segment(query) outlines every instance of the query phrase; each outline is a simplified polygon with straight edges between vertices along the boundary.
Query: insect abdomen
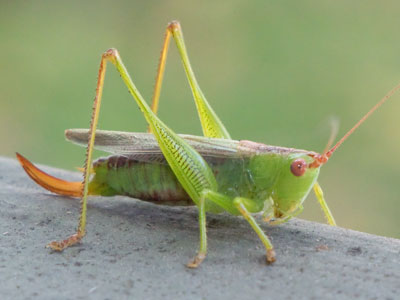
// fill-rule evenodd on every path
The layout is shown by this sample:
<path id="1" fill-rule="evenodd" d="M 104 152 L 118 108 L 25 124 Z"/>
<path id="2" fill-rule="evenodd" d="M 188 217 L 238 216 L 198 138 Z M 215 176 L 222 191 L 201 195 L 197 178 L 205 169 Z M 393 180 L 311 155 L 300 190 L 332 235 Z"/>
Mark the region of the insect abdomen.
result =
<path id="1" fill-rule="evenodd" d="M 95 193 L 108 196 L 111 195 L 124 195 L 159 204 L 168 205 L 195 205 L 179 183 L 177 179 L 167 164 L 152 162 L 143 162 L 123 156 L 111 156 L 106 158 L 101 158 L 93 163 L 93 168 L 96 174 L 90 184 L 90 189 Z"/>
<path id="2" fill-rule="evenodd" d="M 154 159 L 148 156 L 137 159 L 117 155 L 105 158 L 101 158 L 93 163 L 93 167 L 95 175 L 91 182 L 89 188 L 92 195 L 101 195 L 105 196 L 124 195 L 158 204 L 167 205 L 194 205 L 194 203 L 187 194 L 163 157 Z M 233 198 L 237 196 L 266 199 L 271 182 L 263 182 L 260 192 L 258 186 L 260 182 L 254 182 L 253 171 L 248 160 L 240 158 L 230 158 L 204 157 L 215 175 L 218 185 L 218 192 Z"/>

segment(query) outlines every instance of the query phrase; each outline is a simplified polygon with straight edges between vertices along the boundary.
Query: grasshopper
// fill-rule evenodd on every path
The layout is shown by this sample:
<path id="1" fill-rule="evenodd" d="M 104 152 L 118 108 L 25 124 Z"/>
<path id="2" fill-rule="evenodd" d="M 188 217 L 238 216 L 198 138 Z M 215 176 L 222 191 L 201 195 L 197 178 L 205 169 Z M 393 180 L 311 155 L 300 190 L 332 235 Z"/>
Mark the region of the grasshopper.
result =
<path id="1" fill-rule="evenodd" d="M 271 241 L 258 224 L 253 214 L 262 213 L 264 220 L 270 224 L 280 224 L 299 214 L 303 209 L 302 203 L 313 188 L 328 223 L 335 226 L 335 220 L 324 198 L 322 190 L 317 181 L 321 166 L 325 164 L 338 147 L 380 106 L 396 91 L 400 88 L 399 84 L 380 101 L 351 129 L 330 149 L 320 154 L 316 152 L 268 145 L 244 140 L 232 140 L 227 130 L 207 101 L 196 80 L 188 56 L 179 22 L 173 20 L 167 27 L 162 48 L 151 107 L 145 101 L 131 79 L 116 49 L 109 49 L 102 56 L 98 75 L 98 79 L 91 120 L 90 129 L 74 129 L 65 131 L 67 139 L 80 145 L 86 145 L 87 149 L 82 182 L 70 182 L 50 176 L 37 168 L 17 152 L 20 163 L 30 177 L 46 189 L 58 194 L 81 198 L 81 210 L 77 232 L 64 240 L 49 242 L 48 247 L 56 251 L 61 251 L 80 242 L 86 233 L 87 195 L 100 195 L 104 196 L 125 195 L 163 205 L 197 205 L 200 236 L 199 249 L 196 256 L 186 265 L 191 268 L 197 268 L 205 258 L 207 251 L 206 212 L 215 213 L 227 212 L 233 215 L 243 217 L 258 235 L 266 250 L 266 263 L 274 263 L 276 255 Z M 177 134 L 157 117 L 159 99 L 171 36 L 176 43 L 194 98 L 203 131 L 204 137 Z M 116 68 L 143 114 L 149 126 L 149 133 L 133 133 L 96 130 L 98 121 L 107 62 L 111 62 Z M 92 154 L 94 147 L 109 152 L 112 156 L 101 158 L 92 163 Z"/>

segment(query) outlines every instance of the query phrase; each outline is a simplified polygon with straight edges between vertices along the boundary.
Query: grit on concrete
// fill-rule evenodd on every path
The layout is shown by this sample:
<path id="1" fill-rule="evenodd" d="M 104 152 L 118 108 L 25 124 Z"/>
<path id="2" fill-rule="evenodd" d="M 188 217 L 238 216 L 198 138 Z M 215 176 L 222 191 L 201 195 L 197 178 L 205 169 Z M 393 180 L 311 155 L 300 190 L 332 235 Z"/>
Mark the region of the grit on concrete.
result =
<path id="1" fill-rule="evenodd" d="M 208 215 L 208 230 L 209 254 L 201 266 L 195 270 L 186 268 L 185 264 L 196 252 L 198 245 L 198 231 L 196 208 L 163 207 L 124 197 L 94 197 L 89 200 L 88 233 L 83 242 L 60 253 L 53 253 L 43 246 L 51 240 L 64 238 L 75 231 L 79 212 L 79 200 L 50 194 L 30 180 L 14 159 L 0 158 L 0 293 L 2 299 L 257 299 L 400 299 L 400 240 L 381 237 L 297 219 L 276 227 L 263 225 L 263 229 L 270 235 L 277 251 L 277 262 L 273 265 L 266 265 L 263 246 L 245 220 L 227 215 Z M 61 178 L 80 180 L 80 174 L 49 168 L 44 169 Z"/>

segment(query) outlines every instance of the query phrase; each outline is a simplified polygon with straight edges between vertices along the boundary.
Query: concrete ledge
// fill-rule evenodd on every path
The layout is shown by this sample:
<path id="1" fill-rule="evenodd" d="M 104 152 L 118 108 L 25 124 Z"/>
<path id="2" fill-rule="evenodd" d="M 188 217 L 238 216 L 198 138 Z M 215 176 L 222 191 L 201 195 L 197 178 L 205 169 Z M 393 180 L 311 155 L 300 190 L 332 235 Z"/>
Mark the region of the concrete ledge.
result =
<path id="1" fill-rule="evenodd" d="M 277 262 L 271 266 L 266 266 L 263 247 L 258 238 L 244 220 L 226 215 L 208 215 L 209 255 L 198 270 L 189 270 L 183 265 L 196 253 L 198 242 L 197 212 L 195 208 L 161 207 L 124 197 L 92 198 L 89 204 L 88 234 L 83 243 L 60 253 L 52 253 L 43 247 L 51 240 L 64 238 L 76 229 L 80 205 L 77 200 L 50 194 L 30 180 L 15 160 L 0 157 L 0 294 L 3 299 L 241 299 L 398 299 L 400 290 L 400 240 L 381 237 L 297 219 L 276 227 L 262 226 L 272 239 L 277 253 Z M 51 173 L 64 178 L 80 180 L 79 174 L 51 168 Z"/>

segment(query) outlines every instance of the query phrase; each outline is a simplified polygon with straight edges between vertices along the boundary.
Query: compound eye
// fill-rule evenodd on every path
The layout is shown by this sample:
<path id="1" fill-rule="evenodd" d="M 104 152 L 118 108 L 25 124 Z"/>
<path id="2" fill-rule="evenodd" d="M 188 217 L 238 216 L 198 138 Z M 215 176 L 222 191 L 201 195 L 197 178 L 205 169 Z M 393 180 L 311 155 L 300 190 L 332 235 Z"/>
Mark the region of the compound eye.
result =
<path id="1" fill-rule="evenodd" d="M 307 167 L 307 163 L 302 159 L 295 159 L 297 160 L 293 161 L 290 168 L 293 175 L 296 176 L 302 176 L 305 172 Z"/>

